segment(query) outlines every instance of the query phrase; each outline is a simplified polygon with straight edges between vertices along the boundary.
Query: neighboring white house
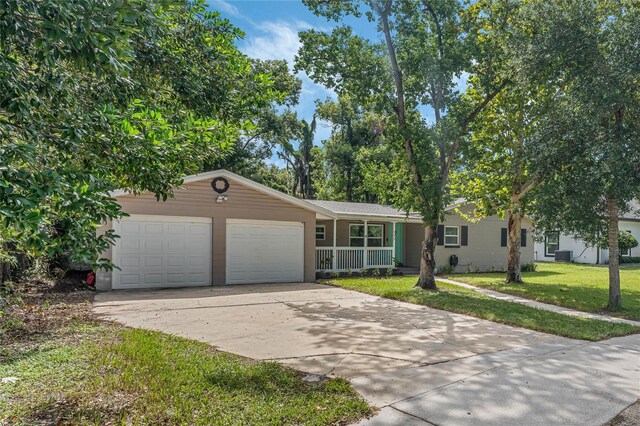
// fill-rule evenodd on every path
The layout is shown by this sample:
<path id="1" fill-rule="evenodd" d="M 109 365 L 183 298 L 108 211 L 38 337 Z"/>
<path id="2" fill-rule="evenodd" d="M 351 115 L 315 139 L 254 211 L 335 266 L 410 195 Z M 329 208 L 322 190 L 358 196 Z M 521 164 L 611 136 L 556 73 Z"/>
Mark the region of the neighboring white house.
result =
<path id="1" fill-rule="evenodd" d="M 586 244 L 582 239 L 576 238 L 569 235 L 556 233 L 548 233 L 543 236 L 543 239 L 535 242 L 534 253 L 536 261 L 555 261 L 555 253 L 557 250 L 564 251 L 571 251 L 571 260 L 577 263 L 600 264 L 608 264 L 609 256 L 608 250 Z M 619 229 L 630 232 L 636 239 L 640 241 L 640 201 L 636 200 L 631 203 L 631 211 L 621 216 L 619 222 Z M 640 246 L 635 248 L 622 252 L 622 256 L 627 256 L 640 257 Z"/>

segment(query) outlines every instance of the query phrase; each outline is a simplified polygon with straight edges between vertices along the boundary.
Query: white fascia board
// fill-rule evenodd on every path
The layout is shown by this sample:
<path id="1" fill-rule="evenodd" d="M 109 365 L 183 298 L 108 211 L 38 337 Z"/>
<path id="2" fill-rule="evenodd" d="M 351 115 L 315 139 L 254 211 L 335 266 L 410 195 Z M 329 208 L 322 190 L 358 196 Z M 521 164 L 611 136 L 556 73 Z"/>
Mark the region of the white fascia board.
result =
<path id="1" fill-rule="evenodd" d="M 337 220 L 344 220 L 377 221 L 389 222 L 389 221 L 401 223 L 414 223 L 423 224 L 422 220 L 419 218 L 403 216 L 395 215 L 388 215 L 366 214 L 353 214 L 337 213 Z"/>

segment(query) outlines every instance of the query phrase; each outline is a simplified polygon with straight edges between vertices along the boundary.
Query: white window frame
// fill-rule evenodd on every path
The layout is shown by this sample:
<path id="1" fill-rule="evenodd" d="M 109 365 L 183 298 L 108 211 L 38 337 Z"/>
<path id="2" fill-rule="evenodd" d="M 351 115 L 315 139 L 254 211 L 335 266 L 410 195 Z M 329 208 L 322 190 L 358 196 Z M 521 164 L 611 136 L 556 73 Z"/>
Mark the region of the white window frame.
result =
<path id="1" fill-rule="evenodd" d="M 626 253 L 625 251 L 624 253 L 622 249 L 620 249 L 620 256 L 625 257 L 631 257 L 631 249 L 626 249 Z M 632 230 L 624 230 L 627 232 L 633 235 L 631 231 Z"/>
<path id="2" fill-rule="evenodd" d="M 381 236 L 379 237 L 371 237 L 365 234 L 364 230 L 365 226 L 364 224 L 356 223 L 349 224 L 349 247 L 364 247 L 364 239 L 367 238 L 367 247 L 384 247 L 384 224 L 367 224 L 367 230 L 377 227 L 382 229 Z M 351 232 L 352 227 L 361 227 L 363 230 L 363 237 L 352 237 Z M 363 246 L 354 246 L 352 243 L 352 239 L 363 239 Z M 368 243 L 372 240 L 380 240 L 380 246 L 373 246 Z"/>
<path id="3" fill-rule="evenodd" d="M 368 247 L 384 247 L 384 239 L 385 233 L 383 224 L 368 224 L 368 230 L 370 230 L 373 228 L 381 228 L 381 232 L 380 237 L 372 237 L 367 235 L 367 239 L 368 239 L 367 243 Z M 371 244 L 370 243 L 371 240 L 377 240 L 379 239 L 380 240 L 380 244 L 379 246 L 375 246 Z"/>
<path id="4" fill-rule="evenodd" d="M 318 241 L 322 241 L 326 240 L 326 225 L 322 224 L 320 225 L 316 225 L 315 233 L 316 235 L 316 240 Z M 318 238 L 319 231 L 318 228 L 322 228 L 321 234 L 322 232 L 322 238 Z"/>
<path id="5" fill-rule="evenodd" d="M 460 227 L 458 226 L 449 226 L 445 225 L 444 228 L 444 246 L 447 247 L 460 247 Z M 447 229 L 455 229 L 457 234 L 453 235 L 447 235 Z M 455 237 L 457 242 L 453 243 L 448 243 L 447 241 L 447 237 Z"/>
<path id="6" fill-rule="evenodd" d="M 544 239 L 544 256 L 547 257 L 555 257 L 555 251 L 561 250 L 560 249 L 560 234 L 558 233 L 552 233 L 550 234 L 545 234 Z M 552 253 L 549 253 L 548 248 L 549 248 L 548 237 L 552 235 L 557 235 L 557 241 L 556 246 L 557 246 L 556 250 Z"/>

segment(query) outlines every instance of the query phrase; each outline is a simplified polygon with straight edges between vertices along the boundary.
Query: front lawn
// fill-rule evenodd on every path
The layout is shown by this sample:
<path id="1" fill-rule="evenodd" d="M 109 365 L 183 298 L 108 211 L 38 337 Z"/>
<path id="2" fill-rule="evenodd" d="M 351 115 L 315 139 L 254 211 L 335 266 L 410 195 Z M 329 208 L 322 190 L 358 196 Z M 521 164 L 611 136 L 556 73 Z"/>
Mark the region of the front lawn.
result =
<path id="1" fill-rule="evenodd" d="M 439 291 L 435 292 L 413 288 L 417 277 L 408 276 L 406 277 L 372 278 L 346 278 L 327 280 L 325 283 L 339 286 L 348 289 L 397 300 L 428 306 L 434 308 L 468 315 L 510 325 L 572 338 L 595 341 L 617 336 L 640 332 L 640 328 L 625 324 L 616 324 L 599 320 L 574 317 L 537 309 L 522 305 L 494 299 L 471 290 L 439 282 Z"/>
<path id="2" fill-rule="evenodd" d="M 582 311 L 599 313 L 604 311 L 608 300 L 608 268 L 604 266 L 545 262 L 537 264 L 537 272 L 522 273 L 525 284 L 517 284 L 505 285 L 504 280 L 504 274 L 498 273 L 457 274 L 449 276 L 451 279 L 502 292 L 524 297 L 530 299 L 566 307 Z M 640 321 L 640 265 L 622 265 L 620 270 L 622 301 L 623 309 L 607 314 Z"/>
<path id="3" fill-rule="evenodd" d="M 324 425 L 347 424 L 374 412 L 356 393 L 346 380 L 334 379 L 311 383 L 302 380 L 303 374 L 273 362 L 258 362 L 218 351 L 206 344 L 157 332 L 128 328 L 99 321 L 92 317 L 88 306 L 67 308 L 64 303 L 43 303 L 37 306 L 26 305 L 23 310 L 31 317 L 14 318 L 10 322 L 0 316 L 0 378 L 5 378 L 5 383 L 0 383 L 0 424 L 82 424 L 245 425 L 249 424 L 280 425 Z"/>

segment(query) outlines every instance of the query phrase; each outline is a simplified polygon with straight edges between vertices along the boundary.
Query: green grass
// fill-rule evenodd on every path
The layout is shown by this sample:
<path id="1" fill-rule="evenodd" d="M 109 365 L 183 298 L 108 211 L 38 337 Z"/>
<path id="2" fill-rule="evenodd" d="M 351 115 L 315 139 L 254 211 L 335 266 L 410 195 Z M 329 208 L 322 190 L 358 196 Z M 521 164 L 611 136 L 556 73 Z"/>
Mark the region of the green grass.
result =
<path id="1" fill-rule="evenodd" d="M 504 283 L 504 274 L 489 273 L 467 274 L 460 274 L 450 275 L 451 279 L 530 299 L 553 304 L 587 312 L 604 312 L 608 299 L 608 267 L 602 266 L 556 263 L 546 262 L 537 264 L 537 272 L 522 273 L 525 284 L 512 284 L 508 285 Z M 640 265 L 622 265 L 620 273 L 621 277 L 622 309 L 607 314 L 630 319 L 640 320 Z"/>
<path id="2" fill-rule="evenodd" d="M 639 332 L 640 328 L 625 324 L 616 324 L 599 320 L 573 317 L 494 299 L 469 289 L 465 289 L 444 283 L 438 283 L 440 290 L 435 292 L 413 288 L 417 277 L 391 277 L 389 278 L 345 278 L 326 281 L 326 283 L 361 292 L 397 300 L 428 306 L 434 308 L 468 315 L 510 325 L 572 338 L 594 341 Z"/>
<path id="3" fill-rule="evenodd" d="M 314 384 L 301 381 L 301 373 L 272 362 L 257 362 L 214 350 L 209 345 L 156 332 L 96 324 L 78 327 L 58 338 L 46 340 L 19 351 L 3 348 L 0 352 L 0 377 L 18 377 L 16 384 L 0 384 L 0 424 L 108 424 L 271 425 L 316 425 L 343 424 L 371 414 L 372 410 L 355 392 L 345 379 L 333 379 Z"/>

